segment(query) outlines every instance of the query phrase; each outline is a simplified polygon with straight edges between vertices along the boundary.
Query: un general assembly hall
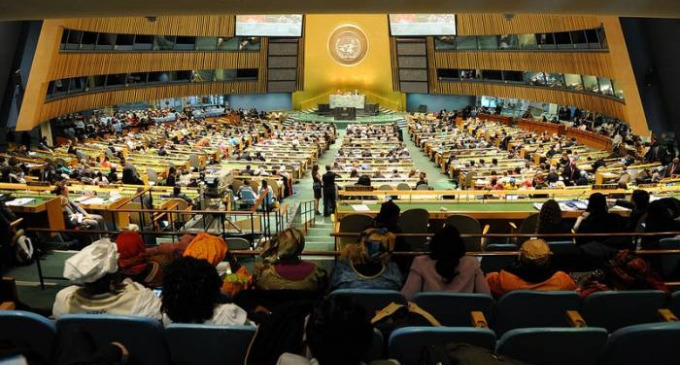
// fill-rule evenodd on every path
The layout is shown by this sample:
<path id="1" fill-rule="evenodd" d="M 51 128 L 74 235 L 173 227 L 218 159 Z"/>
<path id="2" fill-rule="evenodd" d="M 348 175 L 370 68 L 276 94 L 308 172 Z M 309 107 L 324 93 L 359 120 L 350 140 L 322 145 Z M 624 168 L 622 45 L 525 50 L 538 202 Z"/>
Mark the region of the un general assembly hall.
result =
<path id="1" fill-rule="evenodd" d="M 189 365 L 678 365 L 680 356 L 680 118 L 680 14 L 677 0 L 589 0 L 315 1 L 159 1 L 6 0 L 0 8 L 0 365 Z"/>

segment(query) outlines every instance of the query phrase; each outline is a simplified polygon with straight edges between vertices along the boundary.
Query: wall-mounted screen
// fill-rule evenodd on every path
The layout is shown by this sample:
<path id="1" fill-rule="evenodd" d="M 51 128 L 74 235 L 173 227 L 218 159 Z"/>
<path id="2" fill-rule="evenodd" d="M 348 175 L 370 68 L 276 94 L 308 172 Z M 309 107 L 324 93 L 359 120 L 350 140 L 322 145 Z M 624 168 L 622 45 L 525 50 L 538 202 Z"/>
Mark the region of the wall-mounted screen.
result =
<path id="1" fill-rule="evenodd" d="M 456 18 L 455 14 L 389 14 L 391 36 L 431 36 L 456 35 Z"/>
<path id="2" fill-rule="evenodd" d="M 300 37 L 302 34 L 302 14 L 282 14 L 280 15 L 242 15 L 236 16 L 236 26 L 235 31 L 237 36 L 293 37 Z"/>

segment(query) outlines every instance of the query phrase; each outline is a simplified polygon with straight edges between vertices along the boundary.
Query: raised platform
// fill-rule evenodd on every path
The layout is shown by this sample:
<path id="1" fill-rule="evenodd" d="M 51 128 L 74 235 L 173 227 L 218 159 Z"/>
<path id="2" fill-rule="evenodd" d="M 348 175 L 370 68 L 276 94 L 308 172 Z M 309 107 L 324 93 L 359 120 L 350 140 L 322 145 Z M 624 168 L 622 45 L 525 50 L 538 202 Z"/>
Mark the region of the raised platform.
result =
<path id="1" fill-rule="evenodd" d="M 316 114 L 316 110 L 312 109 L 300 111 L 289 112 L 288 117 L 295 120 L 302 121 L 314 122 L 333 123 L 337 126 L 345 126 L 349 124 L 366 123 L 364 124 L 372 123 L 377 124 L 398 122 L 403 120 L 406 113 L 401 112 L 397 112 L 390 110 L 381 108 L 379 114 L 376 116 L 357 116 L 355 120 L 335 120 L 333 116 L 324 116 Z"/>

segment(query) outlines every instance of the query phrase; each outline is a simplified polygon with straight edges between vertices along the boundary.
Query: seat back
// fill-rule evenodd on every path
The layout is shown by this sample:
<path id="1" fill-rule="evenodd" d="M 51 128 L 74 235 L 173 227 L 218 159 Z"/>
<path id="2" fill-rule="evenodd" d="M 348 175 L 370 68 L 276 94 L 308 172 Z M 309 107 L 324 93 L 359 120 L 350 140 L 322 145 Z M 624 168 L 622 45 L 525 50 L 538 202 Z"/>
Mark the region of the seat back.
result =
<path id="1" fill-rule="evenodd" d="M 490 320 L 493 312 L 494 299 L 489 295 L 481 294 L 451 293 L 443 292 L 424 292 L 417 295 L 411 300 L 423 309 L 433 315 L 443 326 L 456 327 L 468 327 L 472 326 L 472 319 L 470 313 L 473 311 L 479 311 L 483 313 L 488 320 Z"/>
<path id="2" fill-rule="evenodd" d="M 538 220 L 539 214 L 537 213 L 533 213 L 524 219 L 520 225 L 517 233 L 528 234 L 535 233 L 537 229 L 538 224 Z M 517 245 L 520 246 L 524 242 L 530 238 L 528 237 L 517 237 Z"/>
<path id="3" fill-rule="evenodd" d="M 44 360 L 49 362 L 56 333 L 56 328 L 53 322 L 42 316 L 30 312 L 10 310 L 11 311 L 0 311 L 0 342 L 7 342 L 14 345 L 26 346 L 42 356 Z"/>
<path id="4" fill-rule="evenodd" d="M 374 328 L 370 347 L 366 354 L 364 355 L 362 361 L 368 364 L 373 361 L 384 359 L 385 352 L 384 349 L 384 339 L 382 333 L 378 329 Z"/>
<path id="5" fill-rule="evenodd" d="M 499 255 L 497 256 L 483 256 L 480 263 L 483 273 L 496 272 L 513 264 L 517 259 L 517 255 Z M 483 249 L 487 252 L 504 252 L 517 251 L 520 249 L 514 244 L 489 244 Z"/>
<path id="6" fill-rule="evenodd" d="M 405 183 L 401 183 L 397 185 L 397 190 L 402 190 L 404 191 L 411 190 L 409 184 Z"/>
<path id="7" fill-rule="evenodd" d="M 423 347 L 430 345 L 444 345 L 450 343 L 465 343 L 493 350 L 495 346 L 496 337 L 493 331 L 486 329 L 477 328 L 443 327 L 408 327 L 395 330 L 390 336 L 388 343 L 388 358 L 397 360 L 403 365 L 418 365 Z"/>
<path id="8" fill-rule="evenodd" d="M 608 339 L 608 332 L 602 328 L 587 327 L 589 328 L 543 328 L 517 329 L 506 332 L 498 342 L 496 350 L 497 354 L 536 365 L 596 365 Z"/>
<path id="9" fill-rule="evenodd" d="M 664 306 L 666 301 L 666 295 L 663 291 L 647 290 L 640 291 L 618 291 L 597 292 L 590 295 L 582 302 L 581 313 L 588 326 L 602 327 L 612 332 L 624 327 L 638 324 L 658 322 L 658 310 Z"/>
<path id="10" fill-rule="evenodd" d="M 666 365 L 673 365 L 678 363 L 677 347 L 680 342 L 680 322 L 667 322 L 663 323 L 645 324 L 632 326 L 618 330 L 611 335 L 603 354 L 600 364 L 605 365 L 636 365 L 643 364 Z"/>
<path id="11" fill-rule="evenodd" d="M 569 310 L 578 310 L 580 305 L 580 298 L 575 292 L 561 291 L 544 292 L 540 291 L 518 290 L 506 294 L 500 298 L 495 307 L 494 324 L 493 326 L 497 334 L 501 335 L 512 329 L 520 328 L 543 327 L 566 327 L 568 324 L 566 312 Z"/>
<path id="12" fill-rule="evenodd" d="M 189 162 L 191 167 L 194 168 L 200 168 L 200 164 L 199 157 L 197 154 L 194 153 L 190 155 L 190 157 Z"/>
<path id="13" fill-rule="evenodd" d="M 238 192 L 238 191 L 243 184 L 244 186 L 244 182 L 243 181 L 238 179 L 234 179 L 232 183 L 233 190 L 234 192 Z"/>
<path id="14" fill-rule="evenodd" d="M 677 292 L 672 293 L 671 298 L 669 309 L 671 309 L 676 316 L 680 316 L 680 291 L 675 291 Z"/>
<path id="15" fill-rule="evenodd" d="M 407 300 L 399 291 L 371 289 L 339 289 L 332 292 L 330 295 L 348 297 L 365 309 L 369 317 L 370 318 L 374 317 L 375 313 L 393 302 L 398 304 L 407 305 Z"/>
<path id="16" fill-rule="evenodd" d="M 391 186 L 387 184 L 382 184 L 384 185 L 380 185 L 377 190 L 388 191 L 393 190 L 392 186 Z"/>
<path id="17" fill-rule="evenodd" d="M 117 341 L 125 345 L 130 353 L 130 364 L 146 365 L 157 364 L 169 364 L 169 356 L 162 327 L 159 321 L 151 318 L 143 317 L 116 315 L 97 315 L 76 314 L 62 316 L 57 322 L 57 332 L 75 327 L 82 329 L 90 333 L 95 342 L 96 347 L 104 346 L 112 342 Z"/>
<path id="18" fill-rule="evenodd" d="M 339 228 L 339 232 L 344 233 L 356 233 L 361 232 L 372 226 L 373 222 L 373 217 L 363 214 L 351 214 L 343 217 L 340 221 Z M 343 246 L 344 244 L 356 242 L 358 241 L 358 236 L 354 237 L 342 237 L 340 240 L 340 245 Z"/>
<path id="19" fill-rule="evenodd" d="M 416 190 L 430 190 L 430 188 L 428 184 L 421 184 L 416 187 Z"/>
<path id="20" fill-rule="evenodd" d="M 580 252 L 578 248 L 573 241 L 569 240 L 565 240 L 563 241 L 548 241 L 547 243 L 552 253 L 557 256 L 560 255 L 574 255 Z"/>
<path id="21" fill-rule="evenodd" d="M 157 184 L 158 180 L 158 175 L 155 169 L 151 168 L 147 168 L 147 174 L 149 183 Z"/>
<path id="22" fill-rule="evenodd" d="M 680 255 L 664 254 L 659 257 L 660 267 L 662 277 L 672 280 L 677 280 L 680 276 Z M 663 250 L 676 250 L 680 248 L 680 239 L 674 237 L 672 238 L 663 238 L 659 240 L 659 248 Z"/>
<path id="23" fill-rule="evenodd" d="M 205 364 L 203 365 L 244 364 L 248 348 L 256 332 L 256 328 L 251 326 L 211 326 L 196 324 L 171 324 L 165 329 L 165 334 L 170 351 L 170 360 L 173 365 Z"/>
<path id="24" fill-rule="evenodd" d="M 482 227 L 478 220 L 472 217 L 465 215 L 457 215 L 455 214 L 448 217 L 445 221 L 445 225 L 451 225 L 458 229 L 461 234 L 482 234 Z M 467 237 L 463 239 L 465 243 L 467 252 L 481 252 L 481 237 Z"/>
<path id="25" fill-rule="evenodd" d="M 403 233 L 428 233 L 429 217 L 429 212 L 424 209 L 418 208 L 416 209 L 410 209 L 402 212 L 399 218 L 398 225 L 401 229 Z M 427 238 L 425 237 L 404 237 L 404 241 L 409 244 L 411 251 L 424 251 Z"/>

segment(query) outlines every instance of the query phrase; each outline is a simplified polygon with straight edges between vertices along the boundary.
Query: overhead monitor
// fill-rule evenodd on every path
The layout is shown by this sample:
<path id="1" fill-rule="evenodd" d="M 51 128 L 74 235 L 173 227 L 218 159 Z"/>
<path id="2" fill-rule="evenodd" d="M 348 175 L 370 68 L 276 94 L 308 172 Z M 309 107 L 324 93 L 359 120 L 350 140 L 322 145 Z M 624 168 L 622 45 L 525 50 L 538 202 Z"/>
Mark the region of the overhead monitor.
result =
<path id="1" fill-rule="evenodd" d="M 278 15 L 240 15 L 236 16 L 236 25 L 235 32 L 237 36 L 254 36 L 277 37 L 300 37 L 302 34 L 302 14 L 280 14 Z"/>
<path id="2" fill-rule="evenodd" d="M 390 26 L 391 36 L 433 36 L 456 35 L 456 18 L 455 14 L 389 14 Z"/>

